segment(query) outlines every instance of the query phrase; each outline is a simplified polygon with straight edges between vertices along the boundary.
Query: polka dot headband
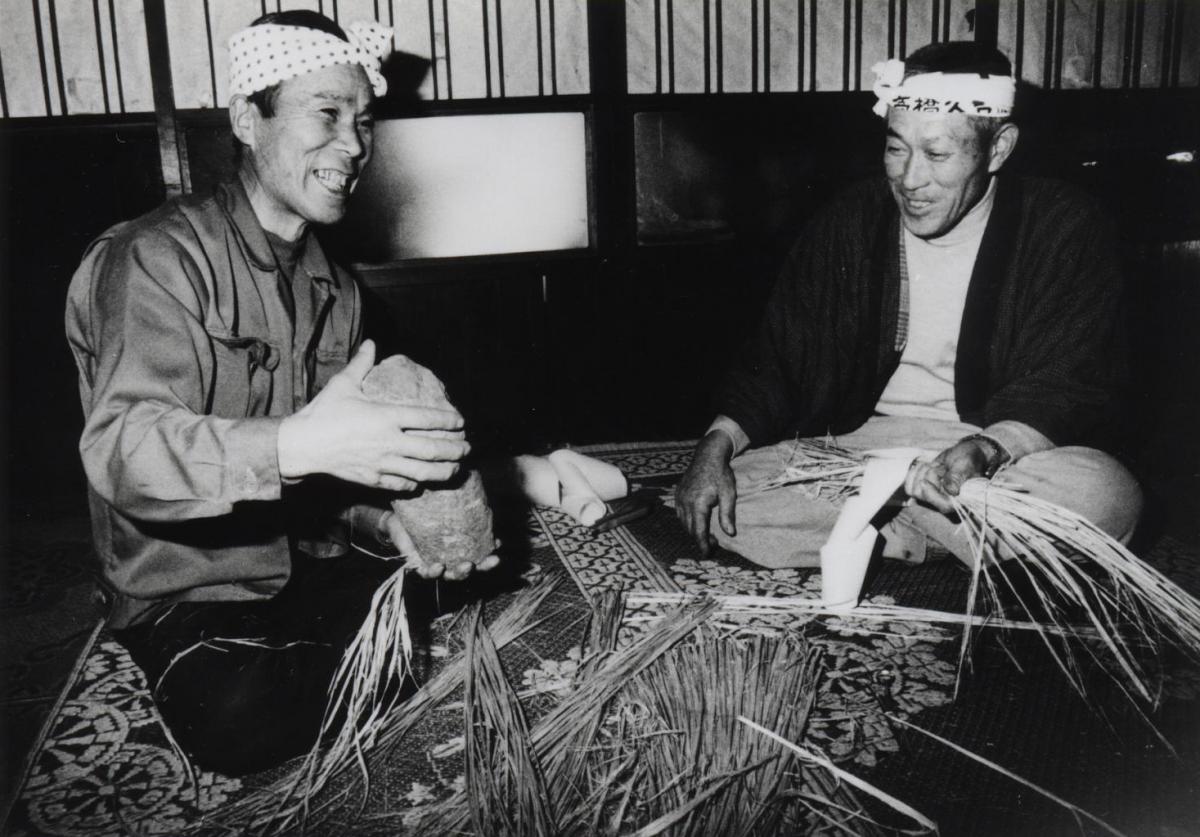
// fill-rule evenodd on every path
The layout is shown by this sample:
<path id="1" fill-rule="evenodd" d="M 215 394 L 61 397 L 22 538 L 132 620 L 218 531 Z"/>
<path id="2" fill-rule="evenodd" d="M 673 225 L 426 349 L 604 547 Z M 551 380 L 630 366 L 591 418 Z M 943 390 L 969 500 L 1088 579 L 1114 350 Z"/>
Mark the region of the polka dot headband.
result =
<path id="1" fill-rule="evenodd" d="M 285 80 L 339 64 L 358 64 L 364 68 L 376 97 L 385 95 L 387 83 L 380 71 L 382 59 L 392 51 L 392 29 L 373 22 L 354 22 L 345 27 L 348 42 L 322 31 L 300 26 L 265 24 L 247 27 L 234 34 L 229 41 L 230 71 L 230 95 L 250 95 Z"/>
<path id="2" fill-rule="evenodd" d="M 887 108 L 932 113 L 958 113 L 977 116 L 1006 117 L 1011 114 L 1015 96 L 1015 81 L 1012 76 L 932 72 L 904 77 L 905 65 L 902 61 L 890 59 L 875 65 L 872 69 L 876 77 L 872 90 L 878 98 L 873 111 L 881 117 L 886 116 Z"/>

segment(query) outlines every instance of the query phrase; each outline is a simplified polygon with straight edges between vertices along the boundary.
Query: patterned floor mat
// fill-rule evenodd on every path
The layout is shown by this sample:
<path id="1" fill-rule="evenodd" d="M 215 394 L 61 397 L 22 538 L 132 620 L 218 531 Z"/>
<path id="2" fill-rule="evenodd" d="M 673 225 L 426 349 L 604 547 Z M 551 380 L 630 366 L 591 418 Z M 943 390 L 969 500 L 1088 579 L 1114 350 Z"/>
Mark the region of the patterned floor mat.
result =
<path id="1" fill-rule="evenodd" d="M 959 630 L 899 621 L 865 627 L 859 620 L 826 618 L 807 628 L 824 651 L 825 671 L 806 742 L 940 822 L 941 834 L 1038 835 L 1101 833 L 1051 802 L 902 725 L 906 720 L 954 741 L 1102 817 L 1127 834 L 1179 837 L 1200 832 L 1200 724 L 1196 722 L 1200 680 L 1193 667 L 1173 660 L 1167 667 L 1162 708 L 1151 717 L 1161 737 L 1132 709 L 1110 680 L 1089 676 L 1082 694 L 1073 690 L 1036 639 L 977 635 L 970 670 L 959 672 Z M 44 729 L 4 831 L 14 837 L 179 834 L 205 821 L 276 774 L 236 779 L 191 770 L 162 727 L 140 672 L 120 647 L 98 629 Z M 544 623 L 503 659 L 530 712 L 577 669 L 590 602 L 605 591 L 686 592 L 818 597 L 819 577 L 811 570 L 763 570 L 721 551 L 702 561 L 671 512 L 671 488 L 690 458 L 689 443 L 589 449 L 622 468 L 637 489 L 660 498 L 658 511 L 623 528 L 597 534 L 553 509 L 533 509 L 518 527 L 525 535 L 516 570 L 525 577 L 560 574 L 564 581 L 544 607 Z M 408 807 L 445 797 L 462 785 L 461 715 L 445 711 L 414 731 L 360 810 L 323 824 L 315 833 L 367 833 L 373 821 L 395 834 Z M 967 575 L 954 560 L 916 566 L 884 565 L 868 581 L 868 601 L 952 610 L 964 606 Z M 1200 590 L 1200 569 L 1195 552 L 1166 540 L 1146 557 L 1192 590 Z M 627 630 L 656 617 L 662 605 L 644 602 L 626 609 Z M 438 634 L 426 648 L 434 668 L 450 640 Z M 733 622 L 730 632 L 758 630 L 753 621 Z M 501 593 L 488 608 L 501 606 L 508 593 Z"/>

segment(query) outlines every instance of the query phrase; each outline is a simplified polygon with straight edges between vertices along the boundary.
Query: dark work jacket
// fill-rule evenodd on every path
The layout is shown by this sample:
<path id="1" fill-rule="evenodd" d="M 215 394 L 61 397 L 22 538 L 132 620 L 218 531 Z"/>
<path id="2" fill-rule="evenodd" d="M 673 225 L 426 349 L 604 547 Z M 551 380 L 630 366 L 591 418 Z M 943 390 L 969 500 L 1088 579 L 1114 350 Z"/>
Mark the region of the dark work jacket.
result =
<path id="1" fill-rule="evenodd" d="M 956 404 L 961 420 L 985 427 L 1000 420 L 1016 420 L 1032 426 L 1060 446 L 1073 443 L 1110 448 L 1127 373 L 1126 340 L 1121 311 L 1122 285 L 1110 227 L 1081 191 L 1057 181 L 1000 177 L 992 211 L 975 262 L 960 330 L 955 368 Z M 755 446 L 798 435 L 852 432 L 870 417 L 901 356 L 894 348 L 900 302 L 900 217 L 886 182 L 881 179 L 856 184 L 806 226 L 780 273 L 758 332 L 733 364 L 717 397 L 717 411 L 737 421 Z"/>

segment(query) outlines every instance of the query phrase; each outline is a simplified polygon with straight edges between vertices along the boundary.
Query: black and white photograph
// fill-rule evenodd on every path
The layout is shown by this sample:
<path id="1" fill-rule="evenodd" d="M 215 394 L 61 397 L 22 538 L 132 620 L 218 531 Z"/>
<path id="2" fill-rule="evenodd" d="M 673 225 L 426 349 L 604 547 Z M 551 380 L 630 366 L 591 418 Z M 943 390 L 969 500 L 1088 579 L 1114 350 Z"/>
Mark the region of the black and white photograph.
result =
<path id="1" fill-rule="evenodd" d="M 1200 0 L 0 0 L 0 829 L 0 837 L 476 835 L 480 837 L 899 837 L 1200 837 Z"/>

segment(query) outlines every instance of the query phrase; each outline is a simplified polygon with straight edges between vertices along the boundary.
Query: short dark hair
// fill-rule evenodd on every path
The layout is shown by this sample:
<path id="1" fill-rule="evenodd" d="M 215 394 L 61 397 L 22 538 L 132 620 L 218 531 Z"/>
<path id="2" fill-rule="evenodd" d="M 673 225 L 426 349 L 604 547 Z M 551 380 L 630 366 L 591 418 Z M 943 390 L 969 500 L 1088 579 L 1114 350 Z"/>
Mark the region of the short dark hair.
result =
<path id="1" fill-rule="evenodd" d="M 265 14 L 253 21 L 250 26 L 271 24 L 309 28 L 331 35 L 348 42 L 348 38 L 344 30 L 333 20 L 317 12 L 310 10 L 290 10 Z M 256 106 L 264 118 L 272 118 L 275 113 L 275 106 L 281 85 L 277 83 L 261 90 L 256 91 L 246 97 L 249 102 Z M 233 139 L 234 165 L 240 164 L 244 146 L 234 135 Z"/>
<path id="2" fill-rule="evenodd" d="M 924 46 L 911 53 L 905 60 L 905 78 L 932 72 L 953 73 L 976 73 L 984 77 L 992 75 L 1012 76 L 1012 65 L 1008 58 L 998 48 L 973 41 L 947 41 Z M 1010 119 L 981 116 L 968 116 L 967 121 L 974 131 L 980 148 L 989 148 L 998 130 Z"/>
<path id="3" fill-rule="evenodd" d="M 933 72 L 954 73 L 977 73 L 984 76 L 995 75 L 1012 76 L 1011 61 L 995 47 L 973 41 L 949 41 L 926 45 L 912 52 L 905 60 L 905 77 Z"/>

